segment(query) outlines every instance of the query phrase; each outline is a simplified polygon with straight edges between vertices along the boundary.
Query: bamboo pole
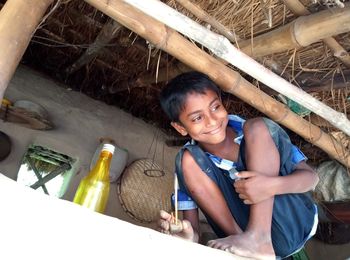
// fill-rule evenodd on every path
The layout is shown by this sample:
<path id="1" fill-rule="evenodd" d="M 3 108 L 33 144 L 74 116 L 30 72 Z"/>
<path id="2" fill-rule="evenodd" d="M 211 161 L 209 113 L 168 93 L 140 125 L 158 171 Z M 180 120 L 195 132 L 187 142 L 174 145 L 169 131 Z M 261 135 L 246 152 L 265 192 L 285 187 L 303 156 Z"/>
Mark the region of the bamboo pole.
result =
<path id="1" fill-rule="evenodd" d="M 119 23 L 113 20 L 111 20 L 106 22 L 106 23 L 102 28 L 100 32 L 93 43 L 87 48 L 83 55 L 65 70 L 67 74 L 71 74 L 78 70 L 86 64 L 88 63 L 95 58 L 106 45 L 107 44 L 115 37 L 122 27 Z"/>
<path id="2" fill-rule="evenodd" d="M 7 0 L 0 12 L 0 100 L 2 100 L 5 91 L 29 43 L 34 32 L 46 10 L 53 1 L 54 0 L 34 0 L 30 1 L 16 0 Z"/>
<path id="3" fill-rule="evenodd" d="M 307 46 L 322 39 L 350 31 L 350 6 L 348 5 L 344 8 L 334 8 L 322 11 L 318 13 L 300 17 L 288 24 L 275 30 L 256 37 L 253 40 L 253 47 L 250 39 L 238 43 L 239 44 L 241 51 L 252 57 L 260 57 L 288 50 Z M 341 53 L 336 55 L 342 56 L 344 54 Z"/>
<path id="4" fill-rule="evenodd" d="M 181 61 L 196 70 L 206 74 L 224 90 L 236 96 L 276 121 L 290 129 L 321 149 L 346 166 L 350 168 L 350 157 L 349 153 L 339 142 L 316 126 L 310 123 L 289 110 L 286 106 L 278 102 L 268 95 L 258 89 L 253 85 L 245 80 L 240 74 L 232 70 L 199 48 L 175 31 L 165 26 L 161 23 L 150 17 L 145 15 L 140 11 L 129 5 L 119 0 L 84 0 L 88 3 L 125 26 L 153 44 Z"/>
<path id="5" fill-rule="evenodd" d="M 342 63 L 348 67 L 350 67 L 350 56 L 348 52 L 332 37 L 329 37 L 322 40 L 331 50 L 332 51 L 334 56 L 339 59 Z M 284 3 L 287 7 L 290 10 L 295 14 L 301 16 L 303 16 L 311 14 L 302 3 L 298 0 L 283 0 Z"/>
<path id="6" fill-rule="evenodd" d="M 263 66 L 245 54 L 234 47 L 225 37 L 216 34 L 203 27 L 184 15 L 176 11 L 160 1 L 154 0 L 141 1 L 139 0 L 124 0 L 124 2 L 130 3 L 156 19 L 161 21 L 203 45 L 216 55 L 226 61 L 278 92 L 295 101 L 311 111 L 319 115 L 328 121 L 337 128 L 350 136 L 350 122 L 345 115 L 334 110 L 310 95 L 285 80 Z"/>

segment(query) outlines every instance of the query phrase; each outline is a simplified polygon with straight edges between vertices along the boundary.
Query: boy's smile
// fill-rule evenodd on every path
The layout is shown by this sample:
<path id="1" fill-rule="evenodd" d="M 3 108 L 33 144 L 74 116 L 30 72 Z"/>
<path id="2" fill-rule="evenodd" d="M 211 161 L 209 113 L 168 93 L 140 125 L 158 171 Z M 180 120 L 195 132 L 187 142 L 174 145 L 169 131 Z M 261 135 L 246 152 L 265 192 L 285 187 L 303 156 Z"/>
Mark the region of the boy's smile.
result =
<path id="1" fill-rule="evenodd" d="M 228 121 L 227 112 L 217 94 L 210 90 L 206 90 L 205 94 L 193 93 L 188 94 L 186 100 L 185 105 L 179 116 L 180 123 L 173 122 L 172 125 L 180 134 L 185 135 L 189 134 L 191 138 L 202 144 L 218 144 L 224 141 L 226 136 L 226 129 Z"/>

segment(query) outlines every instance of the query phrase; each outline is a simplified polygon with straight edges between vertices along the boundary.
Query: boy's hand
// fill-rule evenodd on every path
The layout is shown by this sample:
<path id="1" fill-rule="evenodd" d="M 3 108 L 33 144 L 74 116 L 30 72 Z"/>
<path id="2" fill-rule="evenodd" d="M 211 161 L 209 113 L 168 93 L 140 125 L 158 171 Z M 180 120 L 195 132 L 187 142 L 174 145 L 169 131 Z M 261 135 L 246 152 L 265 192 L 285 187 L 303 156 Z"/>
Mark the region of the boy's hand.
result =
<path id="1" fill-rule="evenodd" d="M 179 222 L 177 226 L 173 229 L 172 225 L 175 225 L 173 216 L 165 211 L 161 210 L 160 213 L 160 218 L 158 222 L 158 231 L 162 232 L 163 233 L 182 238 L 187 240 L 194 241 L 194 231 L 190 222 L 186 220 L 182 220 L 178 219 L 177 221 Z M 176 228 L 179 227 L 181 228 Z"/>
<path id="2" fill-rule="evenodd" d="M 237 193 L 239 193 L 239 197 L 243 200 L 245 204 L 255 204 L 265 200 L 273 196 L 274 196 L 273 189 L 270 188 L 271 181 L 274 177 L 269 177 L 258 173 L 253 171 L 242 171 L 236 174 L 239 179 L 235 180 L 234 186 Z"/>

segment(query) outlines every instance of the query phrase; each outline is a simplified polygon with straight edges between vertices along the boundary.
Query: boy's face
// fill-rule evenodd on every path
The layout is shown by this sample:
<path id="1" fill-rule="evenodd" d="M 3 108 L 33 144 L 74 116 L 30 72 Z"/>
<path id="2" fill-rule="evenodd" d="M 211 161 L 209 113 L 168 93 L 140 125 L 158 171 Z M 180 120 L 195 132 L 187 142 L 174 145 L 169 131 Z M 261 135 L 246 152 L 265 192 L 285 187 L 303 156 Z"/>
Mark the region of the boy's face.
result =
<path id="1" fill-rule="evenodd" d="M 184 136 L 188 134 L 195 140 L 200 143 L 207 144 L 217 144 L 223 142 L 226 136 L 226 128 L 228 121 L 227 112 L 217 94 L 211 90 L 207 90 L 205 94 L 193 93 L 188 94 L 183 111 L 182 110 L 179 117 L 180 123 L 172 122 L 172 126 L 181 134 Z"/>

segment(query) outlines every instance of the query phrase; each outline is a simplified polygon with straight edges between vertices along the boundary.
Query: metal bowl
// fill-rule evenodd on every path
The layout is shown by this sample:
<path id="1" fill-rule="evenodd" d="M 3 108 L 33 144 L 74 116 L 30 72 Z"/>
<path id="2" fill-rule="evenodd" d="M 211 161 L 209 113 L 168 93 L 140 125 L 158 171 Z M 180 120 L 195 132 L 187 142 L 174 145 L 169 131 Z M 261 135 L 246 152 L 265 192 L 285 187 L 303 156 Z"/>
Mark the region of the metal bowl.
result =
<path id="1" fill-rule="evenodd" d="M 46 119 L 48 119 L 48 113 L 45 109 L 45 108 L 38 104 L 28 100 L 19 100 L 14 103 L 14 107 L 22 108 L 34 113 L 38 114 L 41 118 Z"/>

